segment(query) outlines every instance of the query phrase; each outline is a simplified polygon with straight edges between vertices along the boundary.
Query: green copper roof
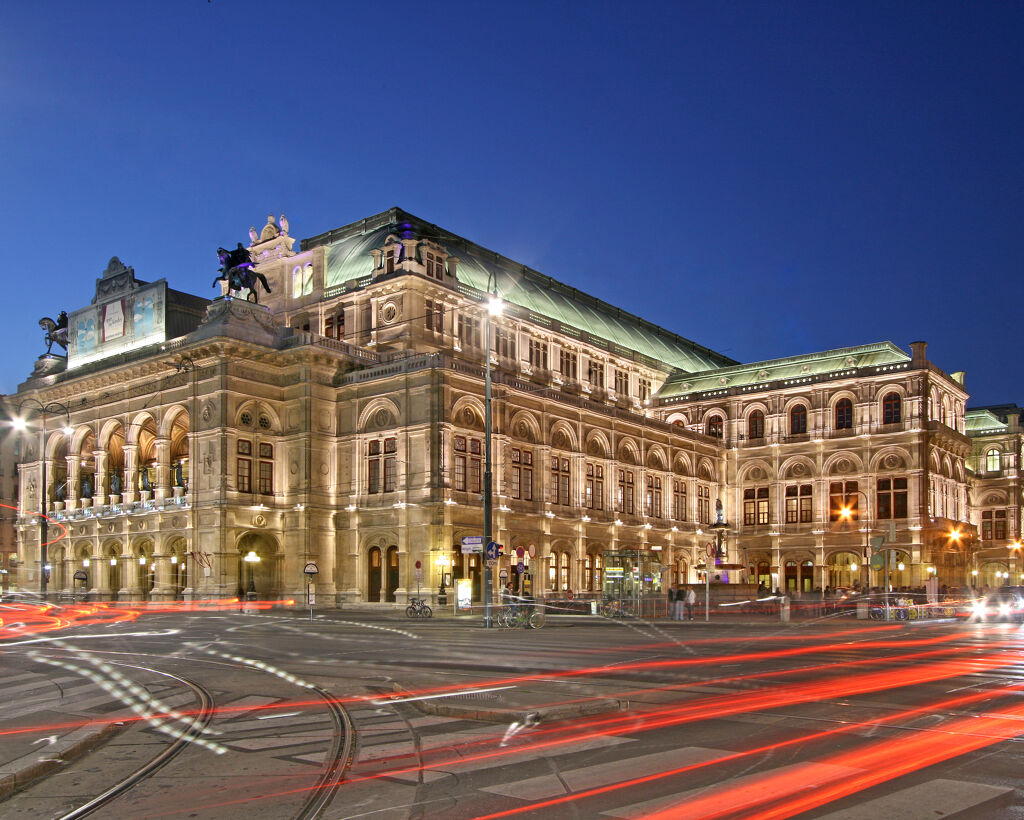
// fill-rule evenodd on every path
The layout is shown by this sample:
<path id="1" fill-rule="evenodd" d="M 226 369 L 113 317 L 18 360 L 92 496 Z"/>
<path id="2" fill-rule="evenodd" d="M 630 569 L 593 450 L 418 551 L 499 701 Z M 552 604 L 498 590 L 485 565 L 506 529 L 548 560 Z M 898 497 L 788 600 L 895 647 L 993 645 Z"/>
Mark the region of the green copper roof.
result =
<path id="1" fill-rule="evenodd" d="M 657 395 L 660 400 L 717 390 L 778 387 L 780 382 L 798 384 L 800 380 L 823 376 L 852 374 L 866 368 L 876 368 L 890 366 L 902 368 L 912 357 L 890 341 L 866 345 L 837 349 L 813 354 L 769 360 L 693 373 L 675 373 L 664 384 Z"/>
<path id="2" fill-rule="evenodd" d="M 458 258 L 457 276 L 460 283 L 480 292 L 487 291 L 489 276 L 493 276 L 496 289 L 503 300 L 531 313 L 544 325 L 546 318 L 587 333 L 618 346 L 666 364 L 669 368 L 692 372 L 735 363 L 729 358 L 466 240 L 397 209 L 386 212 L 303 242 L 303 250 L 323 244 L 328 246 L 325 289 L 370 276 L 372 272 L 371 249 L 381 247 L 388 234 L 431 240 L 445 248 L 450 255 Z"/>
<path id="3" fill-rule="evenodd" d="M 1005 432 L 1009 425 L 987 408 L 980 409 L 968 409 L 965 414 L 965 430 L 968 435 L 984 433 Z"/>

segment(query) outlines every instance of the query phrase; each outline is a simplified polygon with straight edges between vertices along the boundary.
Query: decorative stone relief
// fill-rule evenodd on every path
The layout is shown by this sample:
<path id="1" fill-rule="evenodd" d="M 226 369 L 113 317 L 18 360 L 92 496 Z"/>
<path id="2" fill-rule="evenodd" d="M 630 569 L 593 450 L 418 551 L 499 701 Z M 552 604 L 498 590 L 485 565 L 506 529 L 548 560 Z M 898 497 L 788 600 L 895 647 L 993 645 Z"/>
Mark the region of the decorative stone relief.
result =
<path id="1" fill-rule="evenodd" d="M 259 528 L 263 528 L 267 525 L 267 520 L 264 515 L 260 514 L 256 514 L 253 519 L 253 525 Z"/>
<path id="2" fill-rule="evenodd" d="M 380 309 L 380 319 L 383 324 L 390 325 L 399 319 L 401 314 L 401 310 L 397 302 L 390 300 L 383 303 Z"/>
<path id="3" fill-rule="evenodd" d="M 851 472 L 851 463 L 845 459 L 841 459 L 835 463 L 835 472 L 841 474 L 845 474 Z"/>
<path id="4" fill-rule="evenodd" d="M 889 454 L 884 458 L 883 463 L 885 469 L 892 470 L 900 468 L 903 464 L 903 460 L 896 454 Z"/>

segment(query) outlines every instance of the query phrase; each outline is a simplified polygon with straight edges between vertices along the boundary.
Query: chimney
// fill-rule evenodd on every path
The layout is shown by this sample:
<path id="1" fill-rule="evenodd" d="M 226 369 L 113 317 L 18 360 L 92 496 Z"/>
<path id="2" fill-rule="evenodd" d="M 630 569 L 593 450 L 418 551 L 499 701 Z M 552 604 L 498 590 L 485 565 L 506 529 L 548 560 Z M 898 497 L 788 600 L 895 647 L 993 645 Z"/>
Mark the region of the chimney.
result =
<path id="1" fill-rule="evenodd" d="M 911 364 L 915 369 L 924 368 L 927 364 L 926 353 L 927 343 L 923 341 L 916 341 L 910 343 L 912 354 L 912 360 Z"/>
<path id="2" fill-rule="evenodd" d="M 1009 428 L 1009 432 L 1018 432 L 1020 428 L 1020 410 L 1018 409 L 1007 413 L 1007 419 Z"/>

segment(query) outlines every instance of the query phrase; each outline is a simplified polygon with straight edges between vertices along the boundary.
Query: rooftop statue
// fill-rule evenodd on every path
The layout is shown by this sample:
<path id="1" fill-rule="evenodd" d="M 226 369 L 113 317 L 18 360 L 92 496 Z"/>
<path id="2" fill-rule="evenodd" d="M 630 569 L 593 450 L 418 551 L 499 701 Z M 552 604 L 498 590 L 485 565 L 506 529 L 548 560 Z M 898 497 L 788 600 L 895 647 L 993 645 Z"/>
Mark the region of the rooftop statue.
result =
<path id="1" fill-rule="evenodd" d="M 218 248 L 218 255 L 221 265 L 219 269 L 220 275 L 214 279 L 213 286 L 220 282 L 227 282 L 229 295 L 238 293 L 243 290 L 248 290 L 247 300 L 258 303 L 258 296 L 257 283 L 261 284 L 266 293 L 270 293 L 271 289 L 265 276 L 256 270 L 249 251 L 239 241 L 235 250 L 229 251 L 223 248 Z"/>
<path id="2" fill-rule="evenodd" d="M 56 321 L 49 317 L 44 317 L 39 320 L 39 325 L 46 333 L 43 341 L 47 344 L 46 356 L 50 354 L 53 343 L 57 343 L 66 350 L 68 346 L 68 317 L 66 311 L 61 311 Z"/>

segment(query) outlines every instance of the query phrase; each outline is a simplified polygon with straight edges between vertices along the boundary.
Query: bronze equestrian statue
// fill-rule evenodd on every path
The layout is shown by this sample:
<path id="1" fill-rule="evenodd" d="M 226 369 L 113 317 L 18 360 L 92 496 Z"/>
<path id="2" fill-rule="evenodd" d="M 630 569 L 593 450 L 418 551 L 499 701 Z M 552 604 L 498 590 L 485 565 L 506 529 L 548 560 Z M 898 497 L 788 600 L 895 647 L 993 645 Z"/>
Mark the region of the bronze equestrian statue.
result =
<path id="1" fill-rule="evenodd" d="M 221 264 L 219 271 L 220 275 L 214 279 L 213 285 L 224 281 L 228 283 L 228 294 L 237 293 L 243 290 L 248 290 L 247 300 L 258 304 L 258 294 L 257 283 L 261 284 L 266 293 L 270 293 L 271 289 L 265 275 L 260 272 L 256 271 L 249 251 L 239 242 L 235 250 L 229 251 L 223 248 L 218 248 L 218 257 Z"/>

